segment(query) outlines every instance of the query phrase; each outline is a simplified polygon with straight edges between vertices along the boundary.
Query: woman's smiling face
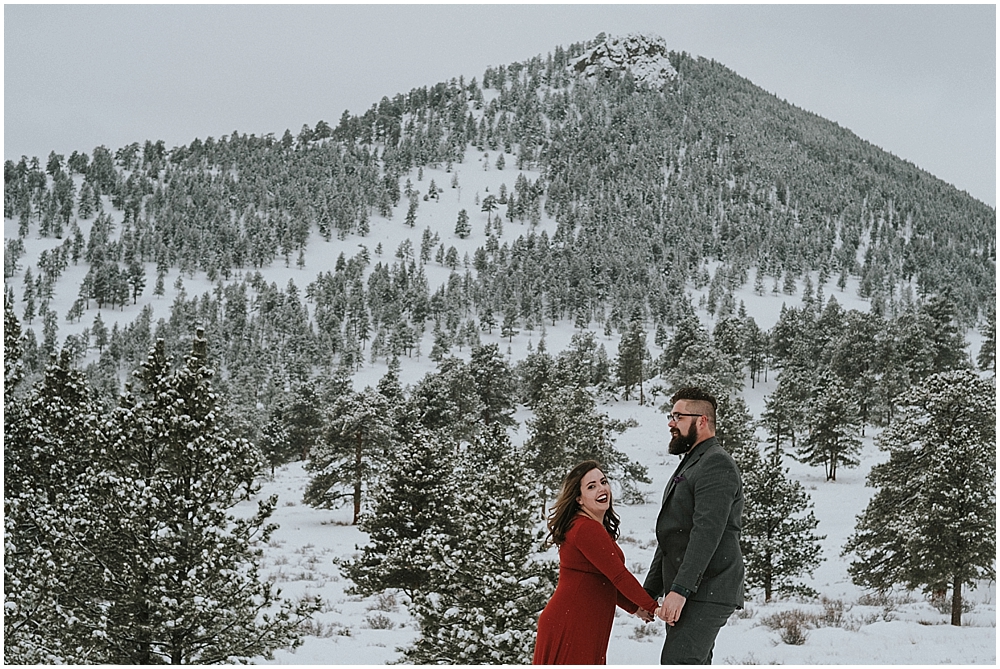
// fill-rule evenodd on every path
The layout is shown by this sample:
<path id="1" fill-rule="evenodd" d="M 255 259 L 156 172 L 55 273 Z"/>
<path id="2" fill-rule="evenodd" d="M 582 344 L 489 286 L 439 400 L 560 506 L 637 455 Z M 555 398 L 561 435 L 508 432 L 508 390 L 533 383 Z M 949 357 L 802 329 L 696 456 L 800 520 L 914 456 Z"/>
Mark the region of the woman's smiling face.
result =
<path id="1" fill-rule="evenodd" d="M 600 469 L 595 468 L 589 471 L 581 480 L 580 489 L 580 495 L 576 500 L 582 511 L 599 522 L 603 522 L 604 517 L 611 504 L 611 491 L 606 477 Z"/>

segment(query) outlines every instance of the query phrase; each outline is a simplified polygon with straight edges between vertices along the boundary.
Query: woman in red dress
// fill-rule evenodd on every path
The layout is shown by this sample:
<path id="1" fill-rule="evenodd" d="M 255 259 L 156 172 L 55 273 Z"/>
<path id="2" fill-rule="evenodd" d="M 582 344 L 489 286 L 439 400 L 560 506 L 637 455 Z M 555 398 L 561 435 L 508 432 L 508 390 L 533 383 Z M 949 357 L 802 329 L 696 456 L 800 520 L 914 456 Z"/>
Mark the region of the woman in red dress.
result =
<path id="1" fill-rule="evenodd" d="M 658 605 L 626 568 L 624 555 L 617 543 L 619 518 L 612 508 L 611 489 L 597 461 L 584 461 L 567 475 L 548 521 L 550 541 L 559 547 L 559 575 L 557 588 L 539 618 L 533 664 L 606 664 L 606 655 L 614 618 L 616 605 L 648 622 L 652 620 Z"/>

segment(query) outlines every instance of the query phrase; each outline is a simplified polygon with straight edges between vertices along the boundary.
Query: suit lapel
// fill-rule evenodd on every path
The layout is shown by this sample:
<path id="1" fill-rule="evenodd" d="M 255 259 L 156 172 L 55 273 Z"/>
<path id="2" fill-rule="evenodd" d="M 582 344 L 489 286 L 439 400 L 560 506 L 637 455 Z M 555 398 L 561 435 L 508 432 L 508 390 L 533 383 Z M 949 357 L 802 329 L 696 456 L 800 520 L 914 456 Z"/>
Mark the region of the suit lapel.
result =
<path id="1" fill-rule="evenodd" d="M 713 442 L 713 438 L 709 438 L 697 445 L 683 457 L 681 462 L 676 469 L 668 482 L 664 492 L 661 507 L 661 511 L 679 481 L 683 480 L 683 472 L 700 459 L 707 449 L 711 442 Z"/>

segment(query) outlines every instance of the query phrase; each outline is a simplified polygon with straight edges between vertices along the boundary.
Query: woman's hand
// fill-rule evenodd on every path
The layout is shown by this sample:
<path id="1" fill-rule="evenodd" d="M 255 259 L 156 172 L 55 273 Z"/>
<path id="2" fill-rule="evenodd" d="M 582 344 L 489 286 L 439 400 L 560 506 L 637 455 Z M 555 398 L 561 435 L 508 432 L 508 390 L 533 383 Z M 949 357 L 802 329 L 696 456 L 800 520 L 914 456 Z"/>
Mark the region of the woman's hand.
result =
<path id="1" fill-rule="evenodd" d="M 635 615 L 647 623 L 653 621 L 655 617 L 654 613 L 652 613 L 644 609 L 638 608 Z"/>

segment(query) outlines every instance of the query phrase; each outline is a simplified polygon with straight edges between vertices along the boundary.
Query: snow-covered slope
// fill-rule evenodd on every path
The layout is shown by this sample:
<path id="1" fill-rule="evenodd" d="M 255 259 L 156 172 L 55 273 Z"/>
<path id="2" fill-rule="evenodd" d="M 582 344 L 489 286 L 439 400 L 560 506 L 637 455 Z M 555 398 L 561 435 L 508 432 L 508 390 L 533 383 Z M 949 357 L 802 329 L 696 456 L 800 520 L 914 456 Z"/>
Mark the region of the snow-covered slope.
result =
<path id="1" fill-rule="evenodd" d="M 807 583 L 821 593 L 820 601 L 779 600 L 765 605 L 758 592 L 720 633 L 715 652 L 715 664 L 871 665 L 876 664 L 994 664 L 996 656 L 995 584 L 985 583 L 967 595 L 976 607 L 964 617 L 965 627 L 948 626 L 949 614 L 935 609 L 918 593 L 897 593 L 883 602 L 865 598 L 865 592 L 851 583 L 840 550 L 872 491 L 864 486 L 867 470 L 883 456 L 868 437 L 859 468 L 841 472 L 836 483 L 826 482 L 821 470 L 790 462 L 792 476 L 802 482 L 814 502 L 826 560 Z M 350 582 L 342 578 L 332 560 L 338 556 L 350 556 L 366 536 L 350 524 L 350 510 L 322 511 L 303 505 L 300 494 L 309 476 L 298 463 L 281 468 L 273 480 L 266 483 L 262 494 L 278 493 L 280 499 L 274 520 L 282 526 L 265 549 L 265 569 L 279 581 L 286 595 L 320 594 L 327 603 L 314 624 L 314 632 L 297 651 L 276 653 L 275 664 L 380 664 L 395 661 L 418 633 L 401 599 L 386 597 L 359 598 L 343 594 Z M 664 416 L 656 408 L 620 401 L 600 407 L 615 419 L 635 418 L 640 425 L 622 434 L 617 443 L 630 457 L 648 465 L 653 482 L 647 488 L 647 504 L 616 507 L 622 518 L 622 545 L 630 568 L 641 581 L 654 553 L 653 532 L 660 493 L 679 459 L 666 453 Z M 610 664 L 657 664 L 664 633 L 660 624 L 643 625 L 637 618 L 618 611 L 607 656 Z M 818 620 L 819 627 L 807 629 L 803 645 L 783 644 L 779 630 L 771 629 L 765 622 L 780 613 L 797 610 Z M 747 394 L 750 405 L 759 408 L 772 383 Z M 553 548 L 547 556 L 558 559 Z"/>

